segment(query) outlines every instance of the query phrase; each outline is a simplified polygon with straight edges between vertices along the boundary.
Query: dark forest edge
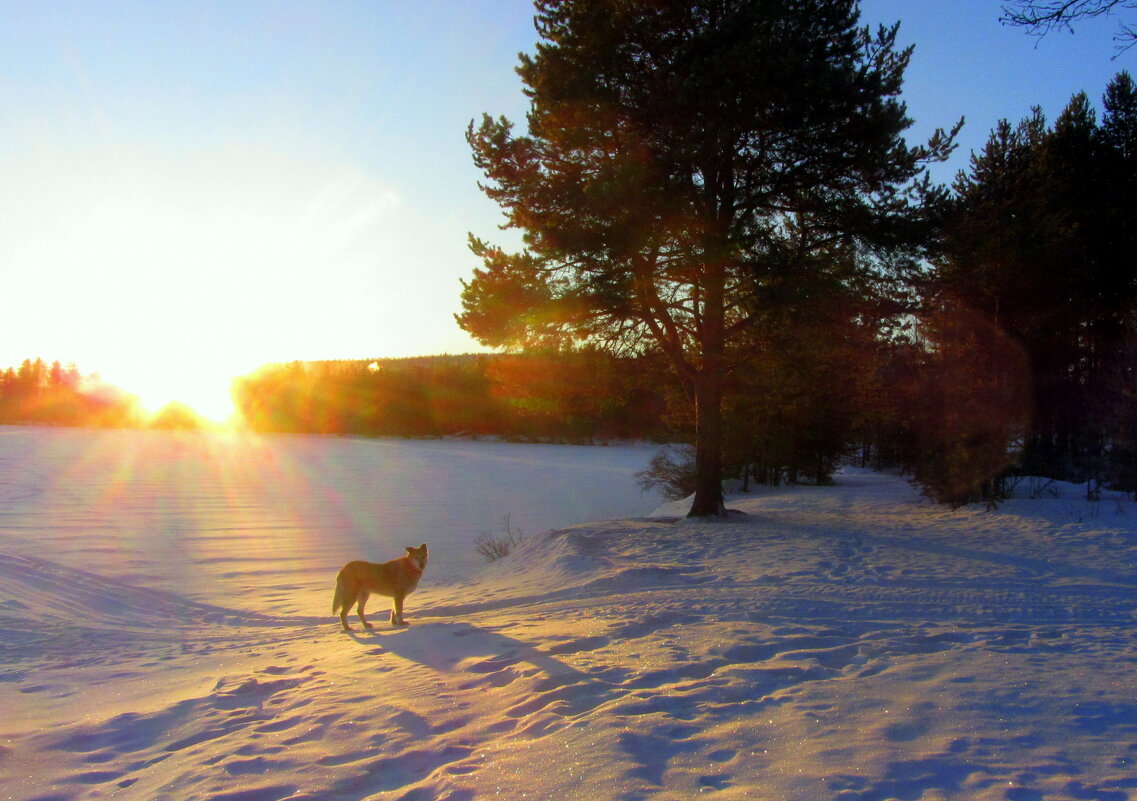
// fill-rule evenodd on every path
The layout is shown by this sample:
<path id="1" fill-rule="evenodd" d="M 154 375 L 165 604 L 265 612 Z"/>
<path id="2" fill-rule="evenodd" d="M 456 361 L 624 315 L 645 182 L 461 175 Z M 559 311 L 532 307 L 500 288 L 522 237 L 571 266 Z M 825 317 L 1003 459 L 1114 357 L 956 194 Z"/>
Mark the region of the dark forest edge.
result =
<path id="1" fill-rule="evenodd" d="M 395 359 L 339 360 L 270 364 L 234 380 L 235 424 L 262 433 L 305 433 L 374 436 L 427 437 L 447 435 L 494 436 L 510 439 L 579 442 L 612 439 L 657 439 L 665 436 L 666 399 L 653 390 L 650 359 L 621 360 L 596 352 L 582 352 L 552 354 L 466 354 Z M 203 429 L 215 425 L 183 404 L 172 403 L 155 412 L 147 412 L 127 389 L 106 384 L 97 376 L 83 374 L 77 365 L 48 364 L 38 357 L 0 372 L 0 423 L 95 427 Z"/>

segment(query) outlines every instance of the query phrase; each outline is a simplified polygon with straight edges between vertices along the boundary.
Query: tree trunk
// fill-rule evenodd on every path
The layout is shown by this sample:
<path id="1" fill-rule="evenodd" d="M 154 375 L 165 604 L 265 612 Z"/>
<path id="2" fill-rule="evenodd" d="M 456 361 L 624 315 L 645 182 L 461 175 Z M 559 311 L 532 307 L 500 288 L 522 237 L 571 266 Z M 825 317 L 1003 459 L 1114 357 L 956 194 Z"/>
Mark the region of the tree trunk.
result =
<path id="1" fill-rule="evenodd" d="M 725 516 L 725 503 L 722 488 L 722 391 L 725 373 L 724 352 L 724 303 L 725 271 L 722 264 L 710 264 L 705 267 L 704 288 L 704 299 L 701 336 L 702 363 L 695 380 L 696 428 L 696 491 L 688 517 Z"/>
<path id="2" fill-rule="evenodd" d="M 713 375 L 704 370 L 699 377 L 696 389 L 696 490 L 688 517 L 725 516 L 725 505 L 722 487 L 722 436 L 721 375 Z"/>

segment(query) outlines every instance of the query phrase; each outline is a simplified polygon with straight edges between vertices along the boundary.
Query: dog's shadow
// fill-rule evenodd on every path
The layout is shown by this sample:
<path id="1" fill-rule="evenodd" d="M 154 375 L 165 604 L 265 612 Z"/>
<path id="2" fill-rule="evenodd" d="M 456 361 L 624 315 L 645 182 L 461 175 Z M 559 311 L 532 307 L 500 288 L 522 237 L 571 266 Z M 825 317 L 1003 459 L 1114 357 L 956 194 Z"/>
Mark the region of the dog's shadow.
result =
<path id="1" fill-rule="evenodd" d="M 549 655 L 533 645 L 493 630 L 462 622 L 438 623 L 440 622 L 418 623 L 404 628 L 387 628 L 379 626 L 363 634 L 356 632 L 355 639 L 362 644 L 378 644 L 375 654 L 385 653 L 420 664 L 440 672 L 467 671 L 477 673 L 489 673 L 505 669 L 517 663 L 529 663 L 550 677 L 588 679 L 587 675 Z"/>

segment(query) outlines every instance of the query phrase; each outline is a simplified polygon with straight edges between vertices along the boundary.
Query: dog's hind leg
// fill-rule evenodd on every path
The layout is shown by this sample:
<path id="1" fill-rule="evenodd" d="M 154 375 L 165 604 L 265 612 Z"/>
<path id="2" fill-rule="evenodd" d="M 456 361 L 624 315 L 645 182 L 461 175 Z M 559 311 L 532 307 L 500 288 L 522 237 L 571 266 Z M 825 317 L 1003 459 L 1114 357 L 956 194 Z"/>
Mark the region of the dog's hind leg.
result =
<path id="1" fill-rule="evenodd" d="M 347 615 L 350 610 L 351 604 L 351 600 L 348 596 L 348 592 L 341 577 L 337 577 L 332 610 L 334 614 L 338 614 L 342 626 L 344 631 L 350 631 L 352 630 L 347 621 Z"/>
<path id="2" fill-rule="evenodd" d="M 360 593 L 356 610 L 364 628 L 373 628 L 373 625 L 366 620 L 364 612 L 364 608 L 370 594 L 364 591 Z"/>

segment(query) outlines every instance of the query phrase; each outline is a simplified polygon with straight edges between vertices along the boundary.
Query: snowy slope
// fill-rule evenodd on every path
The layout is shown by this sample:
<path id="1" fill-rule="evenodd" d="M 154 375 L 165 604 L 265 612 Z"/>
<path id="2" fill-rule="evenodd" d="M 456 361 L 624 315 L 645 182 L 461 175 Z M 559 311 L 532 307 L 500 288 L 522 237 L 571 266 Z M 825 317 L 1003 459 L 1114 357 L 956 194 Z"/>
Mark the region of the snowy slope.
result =
<path id="1" fill-rule="evenodd" d="M 407 601 L 412 627 L 343 634 L 330 614 L 331 573 L 297 568 L 294 554 L 276 553 L 255 526 L 244 530 L 245 540 L 223 539 L 212 556 L 231 571 L 247 552 L 257 555 L 244 585 L 229 579 L 179 592 L 176 566 L 141 548 L 130 556 L 99 551 L 85 566 L 81 550 L 35 551 L 21 501 L 11 489 L 0 533 L 0 798 L 51 801 L 107 797 L 275 801 L 279 799 L 736 799 L 1137 799 L 1137 620 L 1137 508 L 1125 500 L 1086 503 L 1074 487 L 988 511 L 934 507 L 896 477 L 846 470 L 833 488 L 771 488 L 734 501 L 727 521 L 687 521 L 673 513 L 581 524 L 530 535 L 513 555 L 476 573 L 442 582 L 428 569 L 420 590 Z M 187 491 L 154 476 L 166 443 L 138 463 L 137 472 L 151 476 L 152 507 L 172 508 L 162 497 Z M 25 495 L 74 492 L 56 471 L 41 465 L 38 477 L 24 477 Z M 294 586 L 295 609 L 271 578 L 273 567 Z M 324 454 L 350 475 L 352 454 L 343 448 Z M 171 515 L 162 531 L 193 532 L 183 516 Z M 261 606 L 254 590 L 282 597 Z M 205 482 L 209 463 L 190 460 Z M 265 500 L 246 489 L 246 508 Z"/>

